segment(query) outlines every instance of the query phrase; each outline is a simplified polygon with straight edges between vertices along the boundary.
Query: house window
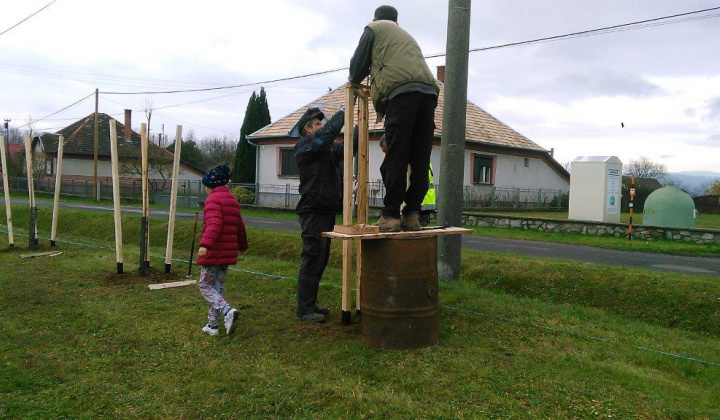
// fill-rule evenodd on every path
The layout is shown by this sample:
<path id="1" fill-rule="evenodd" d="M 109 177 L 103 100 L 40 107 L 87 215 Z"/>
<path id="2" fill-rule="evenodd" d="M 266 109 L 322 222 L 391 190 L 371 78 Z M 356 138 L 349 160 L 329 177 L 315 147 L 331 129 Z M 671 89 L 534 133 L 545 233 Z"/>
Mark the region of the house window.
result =
<path id="1" fill-rule="evenodd" d="M 493 164 L 494 160 L 492 156 L 488 156 L 484 155 L 474 154 L 473 157 L 473 184 L 491 184 L 492 182 Z"/>
<path id="2" fill-rule="evenodd" d="M 299 177 L 299 171 L 293 148 L 279 148 L 280 158 L 280 171 L 279 175 L 285 177 Z"/>
<path id="3" fill-rule="evenodd" d="M 528 168 L 529 166 L 529 158 L 524 158 L 524 167 Z"/>
<path id="4" fill-rule="evenodd" d="M 54 164 L 53 166 L 53 161 L 52 159 L 50 160 L 45 160 L 45 174 L 47 175 L 51 175 L 53 174 L 53 170 Z"/>

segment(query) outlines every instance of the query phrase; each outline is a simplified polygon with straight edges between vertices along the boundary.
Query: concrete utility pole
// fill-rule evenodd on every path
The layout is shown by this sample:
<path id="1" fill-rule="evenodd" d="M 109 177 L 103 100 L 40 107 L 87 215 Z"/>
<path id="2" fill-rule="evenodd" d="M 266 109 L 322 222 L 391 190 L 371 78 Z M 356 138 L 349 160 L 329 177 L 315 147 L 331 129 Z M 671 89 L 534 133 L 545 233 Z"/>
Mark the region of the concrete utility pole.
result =
<path id="1" fill-rule="evenodd" d="M 441 156 L 440 185 L 438 195 L 438 225 L 461 227 L 462 219 L 465 138 L 467 95 L 469 41 L 471 0 L 449 0 L 448 24 L 446 53 L 446 74 L 441 145 Z M 451 235 L 438 237 L 438 276 L 442 281 L 456 281 L 460 275 L 461 235 Z"/>

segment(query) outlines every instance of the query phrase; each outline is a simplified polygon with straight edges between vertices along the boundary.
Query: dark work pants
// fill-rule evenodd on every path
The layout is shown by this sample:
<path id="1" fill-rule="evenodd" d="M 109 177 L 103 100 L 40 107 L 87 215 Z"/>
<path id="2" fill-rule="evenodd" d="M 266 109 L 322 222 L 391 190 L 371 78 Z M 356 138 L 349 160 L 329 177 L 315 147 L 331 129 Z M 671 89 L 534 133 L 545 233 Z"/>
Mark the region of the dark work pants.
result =
<path id="1" fill-rule="evenodd" d="M 381 174 L 386 190 L 382 215 L 399 218 L 401 205 L 403 201 L 407 204 L 402 211 L 406 215 L 414 211 L 420 212 L 422 202 L 428 190 L 428 173 L 434 133 L 434 115 L 438 97 L 418 92 L 409 92 L 398 95 L 388 102 L 385 118 L 385 132 L 388 149 L 380 168 Z M 408 164 L 411 172 L 408 186 L 407 177 Z"/>
<path id="2" fill-rule="evenodd" d="M 297 298 L 297 304 L 296 311 L 297 315 L 301 315 L 315 312 L 319 285 L 330 254 L 330 238 L 324 237 L 320 233 L 333 230 L 335 222 L 335 213 L 300 213 L 299 220 L 302 231 L 301 236 L 303 241 L 300 266 L 298 275 Z"/>

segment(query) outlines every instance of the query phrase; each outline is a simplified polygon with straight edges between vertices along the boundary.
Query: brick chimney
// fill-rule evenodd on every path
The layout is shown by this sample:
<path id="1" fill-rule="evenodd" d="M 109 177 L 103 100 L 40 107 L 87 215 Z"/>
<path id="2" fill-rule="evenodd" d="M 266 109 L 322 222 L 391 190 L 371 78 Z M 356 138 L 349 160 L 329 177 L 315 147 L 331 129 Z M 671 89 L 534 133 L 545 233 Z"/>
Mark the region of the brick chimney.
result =
<path id="1" fill-rule="evenodd" d="M 124 138 L 128 141 L 131 137 L 131 114 L 132 110 L 130 109 L 125 109 L 124 122 Z"/>
<path id="2" fill-rule="evenodd" d="M 445 83 L 445 65 L 441 65 L 443 66 L 437 66 L 437 78 L 440 82 Z"/>
<path id="3" fill-rule="evenodd" d="M 553 157 L 554 157 L 554 148 L 551 148 L 550 151 L 550 156 Z"/>

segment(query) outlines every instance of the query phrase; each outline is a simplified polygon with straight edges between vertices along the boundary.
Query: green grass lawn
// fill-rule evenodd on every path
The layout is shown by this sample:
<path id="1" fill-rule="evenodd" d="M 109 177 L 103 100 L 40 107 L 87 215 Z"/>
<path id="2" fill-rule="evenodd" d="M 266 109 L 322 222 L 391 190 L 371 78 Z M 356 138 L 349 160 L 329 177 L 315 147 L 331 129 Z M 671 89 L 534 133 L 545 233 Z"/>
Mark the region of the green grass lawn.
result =
<path id="1" fill-rule="evenodd" d="M 16 248 L 7 249 L 7 235 L 0 237 L 0 418 L 430 418 L 606 418 L 687 419 L 720 418 L 720 291 L 716 277 L 649 271 L 463 250 L 461 280 L 440 285 L 440 344 L 416 351 L 379 351 L 364 344 L 359 323 L 342 327 L 339 316 L 341 272 L 340 244 L 336 241 L 320 293 L 321 302 L 332 307 L 331 319 L 323 325 L 307 325 L 294 320 L 295 279 L 301 242 L 298 233 L 249 229 L 250 249 L 245 259 L 230 272 L 225 297 L 240 309 L 241 324 L 235 336 L 208 337 L 201 333 L 207 309 L 195 286 L 149 291 L 147 283 L 184 279 L 186 265 L 175 261 L 170 277 L 154 271 L 148 279 L 136 276 L 138 216 L 123 216 L 126 275 L 115 274 L 111 215 L 64 210 L 58 229 L 60 257 L 20 259 L 27 240 L 17 228 Z M 163 267 L 165 225 L 151 221 L 151 233 L 153 269 Z M 192 222 L 180 221 L 176 227 L 175 258 L 187 258 Z M 50 210 L 40 209 L 41 238 L 46 238 Z M 27 209 L 13 213 L 18 227 L 27 224 Z"/>

